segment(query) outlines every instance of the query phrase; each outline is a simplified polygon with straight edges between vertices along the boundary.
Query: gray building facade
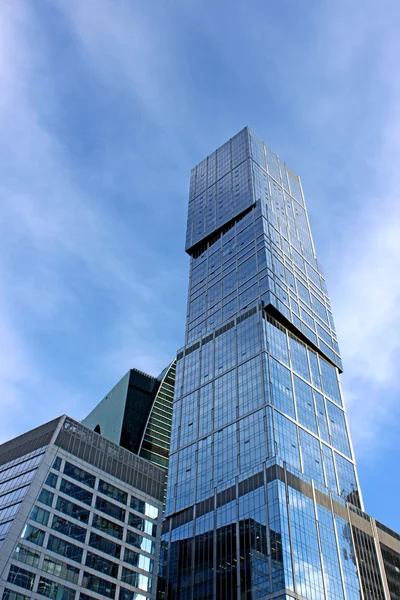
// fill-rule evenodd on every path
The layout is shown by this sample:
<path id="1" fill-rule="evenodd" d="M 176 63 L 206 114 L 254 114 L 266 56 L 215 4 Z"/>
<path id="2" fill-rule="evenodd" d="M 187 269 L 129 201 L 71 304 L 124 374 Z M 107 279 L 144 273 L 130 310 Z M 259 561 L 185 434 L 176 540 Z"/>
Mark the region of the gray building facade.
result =
<path id="1" fill-rule="evenodd" d="M 156 596 L 165 471 L 115 444 L 68 417 L 63 416 L 0 446 L 0 597 L 4 600 L 18 600 L 50 598 L 54 600 L 98 600 L 106 598 L 125 600 L 151 600 Z"/>

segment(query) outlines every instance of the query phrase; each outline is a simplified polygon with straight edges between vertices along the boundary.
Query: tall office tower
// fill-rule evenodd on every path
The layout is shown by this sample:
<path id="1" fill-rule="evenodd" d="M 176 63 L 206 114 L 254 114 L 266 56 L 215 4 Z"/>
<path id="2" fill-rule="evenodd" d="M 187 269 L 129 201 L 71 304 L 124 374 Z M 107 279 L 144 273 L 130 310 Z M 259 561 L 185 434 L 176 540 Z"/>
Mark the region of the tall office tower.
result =
<path id="1" fill-rule="evenodd" d="M 389 598 L 382 557 L 378 550 L 376 526 L 362 511 L 363 505 L 339 382 L 341 360 L 324 276 L 315 254 L 300 179 L 247 127 L 193 169 L 191 175 L 186 250 L 191 259 L 185 346 L 177 354 L 176 377 L 166 515 L 163 540 L 164 548 L 160 597 L 177 600 L 242 599 L 362 600 Z M 398 555 L 389 558 L 394 569 Z"/>
<path id="2" fill-rule="evenodd" d="M 106 598 L 122 600 L 149 600 L 155 598 L 156 590 L 165 474 L 163 470 L 97 434 L 68 417 L 63 416 L 0 446 L 0 596 L 4 600 L 21 600 L 49 598 L 55 600 L 102 600 Z"/>
<path id="3" fill-rule="evenodd" d="M 168 461 L 171 431 L 172 411 L 172 405 L 174 393 L 176 360 L 164 369 L 158 377 L 154 377 L 136 369 L 130 369 L 126 374 L 90 413 L 83 421 L 84 425 L 123 447 L 161 467 L 168 471 Z"/>

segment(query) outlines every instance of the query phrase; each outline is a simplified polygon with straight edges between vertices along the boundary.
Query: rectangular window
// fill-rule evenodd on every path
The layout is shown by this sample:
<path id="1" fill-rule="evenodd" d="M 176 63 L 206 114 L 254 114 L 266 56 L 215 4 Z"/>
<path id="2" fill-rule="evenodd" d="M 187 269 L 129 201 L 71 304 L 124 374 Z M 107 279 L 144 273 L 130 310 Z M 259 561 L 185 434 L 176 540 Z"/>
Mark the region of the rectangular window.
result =
<path id="1" fill-rule="evenodd" d="M 43 577 L 40 577 L 37 593 L 53 600 L 74 600 L 76 591 L 72 589 Z"/>
<path id="2" fill-rule="evenodd" d="M 33 588 L 35 578 L 35 574 L 22 568 L 12 565 L 11 566 L 9 572 L 7 581 L 17 586 L 24 588 L 28 590 L 32 590 Z"/>
<path id="3" fill-rule="evenodd" d="M 59 533 L 72 538 L 77 541 L 84 542 L 86 535 L 86 529 L 75 524 L 59 516 L 55 515 L 54 514 L 52 523 L 51 528 L 55 530 Z"/>
<path id="4" fill-rule="evenodd" d="M 99 482 L 98 490 L 102 493 L 125 505 L 127 504 L 128 497 L 127 493 L 109 483 L 106 482 L 100 479 Z"/>
<path id="5" fill-rule="evenodd" d="M 95 514 L 93 518 L 92 526 L 111 536 L 115 537 L 122 540 L 123 531 L 123 527 L 114 523 L 114 522 L 110 521 L 99 515 Z"/>
<path id="6" fill-rule="evenodd" d="M 47 547 L 51 551 L 66 557 L 79 563 L 82 561 L 83 549 L 71 543 L 56 537 L 52 535 L 50 535 L 48 540 Z"/>
<path id="7" fill-rule="evenodd" d="M 139 573 L 133 571 L 127 568 L 123 567 L 121 575 L 121 580 L 122 582 L 135 587 L 138 587 L 138 581 Z"/>
<path id="8" fill-rule="evenodd" d="M 104 513 L 121 521 L 125 521 L 125 510 L 118 506 L 98 496 L 97 496 L 95 505 L 96 509 Z"/>
<path id="9" fill-rule="evenodd" d="M 125 548 L 123 561 L 131 565 L 152 573 L 154 568 L 154 561 L 148 557 L 143 555 L 136 551 Z"/>
<path id="10" fill-rule="evenodd" d="M 82 586 L 85 588 L 104 596 L 108 598 L 114 598 L 116 590 L 116 585 L 102 578 L 96 576 L 89 573 L 85 572 L 83 577 Z"/>
<path id="11" fill-rule="evenodd" d="M 45 534 L 45 532 L 31 525 L 27 524 L 22 531 L 21 538 L 26 540 L 37 545 L 42 546 Z"/>
<path id="12" fill-rule="evenodd" d="M 38 501 L 48 506 L 51 506 L 53 501 L 54 495 L 53 493 L 48 490 L 43 488 L 40 493 L 38 497 Z"/>
<path id="13" fill-rule="evenodd" d="M 13 559 L 35 567 L 39 564 L 40 553 L 32 550 L 22 545 L 17 545 L 13 554 Z"/>
<path id="14" fill-rule="evenodd" d="M 54 460 L 52 468 L 56 470 L 60 471 L 61 466 L 62 462 L 61 458 L 60 457 L 56 457 L 56 459 Z"/>
<path id="15" fill-rule="evenodd" d="M 49 487 L 56 488 L 57 486 L 58 477 L 57 476 L 55 473 L 49 473 L 49 474 L 45 482 L 45 484 L 49 486 Z"/>
<path id="16" fill-rule="evenodd" d="M 60 491 L 85 504 L 91 505 L 93 496 L 94 495 L 90 492 L 73 483 L 63 479 L 60 486 Z"/>
<path id="17" fill-rule="evenodd" d="M 49 520 L 49 516 L 50 514 L 48 511 L 37 506 L 35 506 L 31 511 L 29 518 L 30 519 L 44 525 L 45 526 L 47 526 Z"/>
<path id="18" fill-rule="evenodd" d="M 66 461 L 64 468 L 64 474 L 90 487 L 94 488 L 95 482 L 95 476 L 80 468 Z"/>
<path id="19" fill-rule="evenodd" d="M 79 573 L 79 568 L 78 568 L 46 555 L 43 562 L 42 570 L 46 572 L 76 584 L 78 583 Z"/>
<path id="20" fill-rule="evenodd" d="M 7 588 L 5 588 L 3 593 L 2 600 L 29 600 L 28 596 L 19 593 L 11 590 Z M 147 600 L 144 598 L 143 596 L 143 600 Z"/>
<path id="21" fill-rule="evenodd" d="M 112 556 L 118 559 L 120 558 L 121 549 L 120 545 L 97 534 L 91 532 L 90 536 L 89 545 L 94 548 Z"/>
<path id="22" fill-rule="evenodd" d="M 86 524 L 88 523 L 90 511 L 62 497 L 58 497 L 56 505 L 56 509 L 61 512 L 65 514 Z"/>
<path id="23" fill-rule="evenodd" d="M 139 531 L 143 531 L 155 537 L 156 536 L 157 528 L 156 524 L 131 513 L 129 515 L 129 522 L 128 520 L 129 525 L 139 530 Z"/>
<path id="24" fill-rule="evenodd" d="M 86 566 L 90 568 L 100 572 L 116 579 L 118 575 L 118 564 L 114 562 L 92 553 L 88 551 L 86 558 Z"/>
<path id="25" fill-rule="evenodd" d="M 128 530 L 126 538 L 126 543 L 132 546 L 139 548 L 144 551 L 150 554 L 154 554 L 155 550 L 155 542 L 146 537 L 140 535 L 132 531 Z"/>

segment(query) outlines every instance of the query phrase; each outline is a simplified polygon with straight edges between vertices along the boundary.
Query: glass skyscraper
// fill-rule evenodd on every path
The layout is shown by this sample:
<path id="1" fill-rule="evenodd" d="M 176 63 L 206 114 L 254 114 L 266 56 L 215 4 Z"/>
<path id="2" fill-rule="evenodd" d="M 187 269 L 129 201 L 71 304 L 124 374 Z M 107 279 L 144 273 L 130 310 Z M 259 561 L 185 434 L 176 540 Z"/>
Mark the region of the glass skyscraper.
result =
<path id="1" fill-rule="evenodd" d="M 195 167 L 191 174 L 186 249 L 191 258 L 185 345 L 177 355 L 166 517 L 164 522 L 162 574 L 158 595 L 169 600 L 254 599 L 361 600 L 390 598 L 381 554 L 377 555 L 376 524 L 363 513 L 363 504 L 339 381 L 342 365 L 325 279 L 316 256 L 300 179 L 247 127 Z"/>

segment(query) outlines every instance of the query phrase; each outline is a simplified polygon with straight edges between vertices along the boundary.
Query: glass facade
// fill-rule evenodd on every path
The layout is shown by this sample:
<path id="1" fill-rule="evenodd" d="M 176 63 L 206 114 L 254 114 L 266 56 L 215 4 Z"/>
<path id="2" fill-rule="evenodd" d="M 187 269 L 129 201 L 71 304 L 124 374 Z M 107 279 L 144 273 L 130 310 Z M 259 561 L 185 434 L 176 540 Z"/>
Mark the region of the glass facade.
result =
<path id="1" fill-rule="evenodd" d="M 164 469 L 168 474 L 168 463 L 170 444 L 176 364 L 175 359 L 162 372 L 157 378 L 151 376 L 136 369 L 131 369 L 83 421 L 84 425 L 141 457 Z"/>
<path id="2" fill-rule="evenodd" d="M 108 441 L 74 421 L 63 417 L 50 443 L 25 454 L 21 451 L 18 457 L 0 466 L 0 500 L 5 497 L 4 508 L 5 522 L 10 524 L 5 530 L 0 555 L 0 598 L 14 600 L 45 597 L 57 600 L 99 599 L 104 598 L 146 600 L 155 599 L 159 563 L 155 559 L 159 552 L 164 486 L 164 474 L 162 470 Z M 133 480 L 132 460 L 136 464 L 137 487 L 130 485 Z M 13 500 L 14 504 L 9 504 L 9 493 L 22 490 Z"/>
<path id="3" fill-rule="evenodd" d="M 341 360 L 325 278 L 315 253 L 300 179 L 247 127 L 194 168 L 191 173 L 186 250 L 191 257 L 185 345 L 177 356 L 166 515 L 164 526 L 160 599 L 258 599 L 292 597 L 314 600 L 352 600 L 370 597 L 363 591 L 349 507 L 363 508 L 339 378 Z"/>

